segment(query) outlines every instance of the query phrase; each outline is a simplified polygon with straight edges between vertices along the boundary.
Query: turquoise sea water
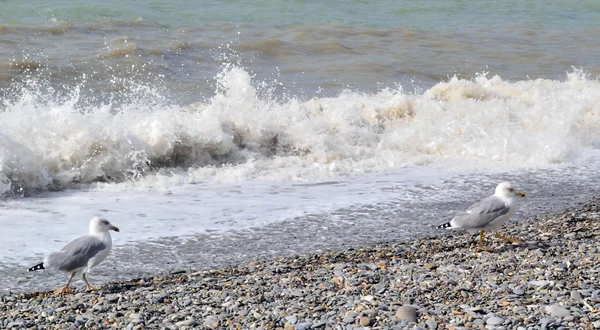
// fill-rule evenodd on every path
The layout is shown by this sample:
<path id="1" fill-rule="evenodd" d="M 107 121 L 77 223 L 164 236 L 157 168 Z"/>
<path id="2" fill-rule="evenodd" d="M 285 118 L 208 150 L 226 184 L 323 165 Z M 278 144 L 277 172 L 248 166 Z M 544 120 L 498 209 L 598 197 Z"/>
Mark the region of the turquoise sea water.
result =
<path id="1" fill-rule="evenodd" d="M 329 24 L 349 26 L 382 28 L 403 27 L 427 30 L 499 27 L 509 25 L 538 25 L 542 27 L 559 29 L 574 28 L 597 27 L 600 16 L 600 4 L 595 1 L 456 1 L 429 0 L 423 1 L 203 1 L 101 1 L 83 1 L 76 4 L 71 1 L 40 1 L 3 1 L 4 7 L 0 15 L 1 22 L 12 24 L 34 24 L 53 19 L 75 22 L 92 22 L 104 19 L 127 22 L 141 18 L 154 24 L 162 24 L 166 27 L 176 28 L 216 23 L 222 23 L 270 25 L 325 25 Z"/>

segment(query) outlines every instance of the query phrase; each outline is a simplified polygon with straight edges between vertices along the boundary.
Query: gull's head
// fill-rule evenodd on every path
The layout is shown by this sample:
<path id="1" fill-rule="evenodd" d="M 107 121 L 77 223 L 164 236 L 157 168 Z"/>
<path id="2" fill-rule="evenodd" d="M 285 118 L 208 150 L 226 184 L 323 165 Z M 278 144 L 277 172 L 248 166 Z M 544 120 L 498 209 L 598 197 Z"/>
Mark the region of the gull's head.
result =
<path id="1" fill-rule="evenodd" d="M 118 228 L 110 223 L 107 219 L 99 217 L 95 216 L 97 217 L 92 218 L 89 225 L 90 234 L 99 233 L 107 233 L 111 230 L 113 230 L 117 232 L 119 232 L 119 228 Z"/>
<path id="2" fill-rule="evenodd" d="M 516 196 L 521 197 L 526 197 L 525 193 L 518 191 L 516 191 L 512 185 L 508 182 L 502 182 L 496 187 L 495 194 L 497 196 L 505 198 L 512 198 Z"/>

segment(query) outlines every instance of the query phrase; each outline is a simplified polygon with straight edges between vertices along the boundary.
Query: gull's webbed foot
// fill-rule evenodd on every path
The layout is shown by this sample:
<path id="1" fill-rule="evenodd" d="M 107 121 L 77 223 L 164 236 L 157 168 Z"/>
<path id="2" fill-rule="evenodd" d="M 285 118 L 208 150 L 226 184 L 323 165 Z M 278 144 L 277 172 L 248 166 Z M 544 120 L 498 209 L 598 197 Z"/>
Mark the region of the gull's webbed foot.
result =
<path id="1" fill-rule="evenodd" d="M 96 291 L 102 289 L 99 287 L 93 287 L 88 281 L 85 273 L 83 273 L 82 276 L 86 284 L 86 289 L 89 291 Z"/>
<path id="2" fill-rule="evenodd" d="M 96 291 L 101 289 L 101 287 L 95 287 L 90 285 L 86 285 L 86 289 L 89 291 Z"/>
<path id="3" fill-rule="evenodd" d="M 54 295 L 69 294 L 71 293 L 68 286 L 65 286 L 60 289 L 53 291 Z"/>
<path id="4" fill-rule="evenodd" d="M 488 247 L 484 247 L 483 245 L 484 237 L 485 236 L 484 231 L 480 231 L 479 235 L 480 237 L 479 242 L 476 249 L 478 250 L 476 251 L 481 251 L 492 252 L 492 249 Z"/>
<path id="5" fill-rule="evenodd" d="M 493 249 L 489 247 L 481 246 L 477 246 L 477 251 L 493 252 Z"/>

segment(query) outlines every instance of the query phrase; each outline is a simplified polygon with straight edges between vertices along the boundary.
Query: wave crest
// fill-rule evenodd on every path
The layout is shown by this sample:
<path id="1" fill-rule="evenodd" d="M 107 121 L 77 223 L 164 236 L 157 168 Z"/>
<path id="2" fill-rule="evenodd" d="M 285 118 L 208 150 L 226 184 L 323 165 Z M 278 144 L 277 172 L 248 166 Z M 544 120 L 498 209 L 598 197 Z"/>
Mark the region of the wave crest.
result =
<path id="1" fill-rule="evenodd" d="M 541 80 L 506 82 L 499 77 L 479 76 L 473 80 L 453 79 L 439 83 L 420 95 L 404 94 L 401 89 L 386 89 L 374 94 L 365 94 L 347 91 L 335 96 L 302 100 L 293 98 L 283 101 L 259 95 L 248 72 L 238 67 L 228 67 L 219 74 L 216 95 L 209 100 L 182 107 L 168 104 L 145 103 L 142 98 L 117 110 L 105 105 L 81 109 L 74 106 L 80 96 L 76 87 L 68 100 L 25 88 L 14 101 L 5 101 L 0 116 L 0 191 L 25 194 L 39 190 L 54 190 L 97 182 L 120 182 L 139 179 L 150 173 L 191 176 L 192 180 L 267 178 L 273 180 L 336 174 L 360 173 L 401 167 L 426 165 L 464 168 L 503 167 L 537 167 L 576 161 L 585 148 L 598 148 L 600 144 L 600 84 L 579 72 L 571 73 L 565 81 Z"/>

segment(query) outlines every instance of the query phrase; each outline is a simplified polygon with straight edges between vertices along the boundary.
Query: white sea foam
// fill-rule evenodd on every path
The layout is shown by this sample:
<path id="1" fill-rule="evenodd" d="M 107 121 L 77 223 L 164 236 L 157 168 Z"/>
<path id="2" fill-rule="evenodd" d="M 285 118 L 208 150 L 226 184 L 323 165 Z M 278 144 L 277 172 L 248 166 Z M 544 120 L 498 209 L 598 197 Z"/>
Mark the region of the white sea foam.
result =
<path id="1" fill-rule="evenodd" d="M 587 149 L 600 146 L 600 82 L 577 71 L 568 75 L 564 81 L 542 79 L 507 83 L 497 76 L 489 78 L 482 74 L 472 81 L 455 78 L 439 83 L 422 94 L 410 95 L 400 89 L 386 89 L 372 95 L 348 91 L 333 97 L 317 97 L 307 100 L 292 98 L 283 101 L 261 96 L 247 71 L 237 67 L 229 67 L 218 75 L 216 95 L 207 101 L 181 107 L 162 102 L 132 102 L 117 109 L 109 105 L 86 107 L 77 106 L 80 96 L 76 88 L 67 99 L 25 88 L 11 101 L 5 100 L 0 113 L 0 191 L 27 191 L 66 188 L 80 183 L 115 182 L 180 184 L 211 180 L 228 181 L 252 179 L 289 180 L 365 173 L 410 166 L 427 166 L 464 169 L 475 168 L 538 168 L 554 164 L 578 162 Z"/>

